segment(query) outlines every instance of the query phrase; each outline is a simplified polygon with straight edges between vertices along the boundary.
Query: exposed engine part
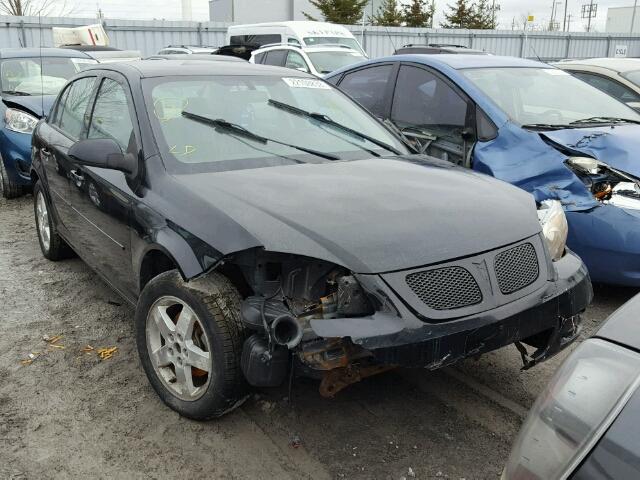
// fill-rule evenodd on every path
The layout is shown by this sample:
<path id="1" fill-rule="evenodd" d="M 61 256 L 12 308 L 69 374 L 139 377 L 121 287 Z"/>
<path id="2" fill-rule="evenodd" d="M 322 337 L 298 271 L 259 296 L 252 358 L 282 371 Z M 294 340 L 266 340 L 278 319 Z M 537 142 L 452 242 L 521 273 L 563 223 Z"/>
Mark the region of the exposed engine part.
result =
<path id="1" fill-rule="evenodd" d="M 337 338 L 321 339 L 311 342 L 307 342 L 301 345 L 301 349 L 298 355 L 302 362 L 313 369 L 318 370 L 331 370 L 336 368 L 345 367 L 356 360 L 371 356 L 371 353 L 347 339 Z"/>
<path id="2" fill-rule="evenodd" d="M 611 189 L 611 194 L 607 203 L 623 208 L 636 209 L 640 209 L 640 187 L 637 183 L 629 182 L 620 182 Z"/>
<path id="3" fill-rule="evenodd" d="M 241 310 L 242 320 L 249 329 L 263 331 L 264 325 L 262 314 L 263 312 L 267 325 L 271 325 L 276 318 L 283 316 L 289 316 L 292 314 L 281 299 L 267 299 L 257 296 L 250 296 L 241 302 Z"/>
<path id="4" fill-rule="evenodd" d="M 337 302 L 336 308 L 338 316 L 350 317 L 351 316 L 362 316 L 372 314 L 373 310 L 365 292 L 357 281 L 351 274 L 347 276 L 343 276 L 338 279 Z"/>
<path id="5" fill-rule="evenodd" d="M 358 382 L 365 378 L 381 373 L 397 368 L 395 365 L 365 365 L 351 364 L 349 366 L 326 371 L 322 379 L 319 390 L 321 396 L 328 398 L 334 397 L 340 391 L 350 385 Z"/>
<path id="6" fill-rule="evenodd" d="M 287 349 L 283 347 L 277 347 L 270 350 L 266 339 L 263 335 L 257 334 L 253 334 L 244 342 L 241 360 L 241 367 L 245 377 L 250 385 L 257 387 L 273 387 L 281 385 L 286 378 L 289 361 L 289 355 Z"/>
<path id="7" fill-rule="evenodd" d="M 291 350 L 298 346 L 303 336 L 303 330 L 299 322 L 295 318 L 290 315 L 283 315 L 276 318 L 271 324 L 271 337 L 277 345 L 286 347 Z"/>

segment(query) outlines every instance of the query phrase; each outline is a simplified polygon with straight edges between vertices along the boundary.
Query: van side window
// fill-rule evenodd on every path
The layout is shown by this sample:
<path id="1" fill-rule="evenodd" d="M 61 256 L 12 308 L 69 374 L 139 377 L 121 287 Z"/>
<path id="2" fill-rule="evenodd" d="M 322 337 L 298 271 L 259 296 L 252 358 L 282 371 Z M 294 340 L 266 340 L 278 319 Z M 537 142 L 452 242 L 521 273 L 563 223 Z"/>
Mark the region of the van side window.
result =
<path id="1" fill-rule="evenodd" d="M 230 37 L 230 43 L 233 45 L 245 45 L 247 44 L 261 46 L 269 44 L 279 43 L 283 42 L 280 34 L 259 34 L 257 35 L 235 35 Z"/>

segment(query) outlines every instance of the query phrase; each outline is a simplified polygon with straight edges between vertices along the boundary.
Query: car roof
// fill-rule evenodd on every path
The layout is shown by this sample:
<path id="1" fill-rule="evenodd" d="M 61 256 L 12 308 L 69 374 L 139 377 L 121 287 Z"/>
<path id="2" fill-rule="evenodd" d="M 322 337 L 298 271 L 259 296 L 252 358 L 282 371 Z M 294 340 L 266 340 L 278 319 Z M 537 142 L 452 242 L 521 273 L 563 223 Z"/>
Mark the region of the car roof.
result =
<path id="1" fill-rule="evenodd" d="M 565 60 L 554 64 L 560 68 L 564 66 L 589 66 L 606 68 L 618 72 L 625 72 L 635 70 L 640 70 L 640 59 L 628 58 L 590 58 L 592 59 L 572 60 Z"/>
<path id="2" fill-rule="evenodd" d="M 444 45 L 435 45 L 409 45 L 401 47 L 396 50 L 397 54 L 428 53 L 433 54 L 433 52 L 455 53 L 464 54 L 487 54 L 487 52 L 481 50 L 468 48 L 468 47 Z"/>
<path id="3" fill-rule="evenodd" d="M 612 314 L 594 336 L 603 338 L 613 342 L 625 345 L 633 349 L 640 351 L 640 329 L 638 323 L 640 316 L 640 293 L 628 301 Z"/>
<path id="4" fill-rule="evenodd" d="M 174 76 L 223 76 L 227 75 L 266 76 L 276 76 L 317 78 L 317 77 L 287 68 L 262 65 L 256 65 L 243 61 L 225 61 L 213 62 L 205 60 L 176 60 L 170 59 L 165 61 L 151 60 L 140 60 L 126 63 L 100 64 L 87 68 L 83 72 L 94 70 L 107 70 L 116 71 L 133 78 L 144 78 Z"/>
<path id="5" fill-rule="evenodd" d="M 222 62 L 247 62 L 240 58 L 227 55 L 205 54 L 196 55 L 190 54 L 156 54 L 145 58 L 145 60 L 182 60 L 190 62 L 196 62 L 200 61 L 209 62 L 213 61 Z"/>
<path id="6" fill-rule="evenodd" d="M 522 67 L 531 68 L 554 68 L 541 62 L 514 57 L 487 55 L 461 54 L 440 54 L 436 55 L 428 54 L 407 54 L 405 55 L 395 55 L 387 58 L 388 60 L 399 61 L 410 61 L 418 63 L 423 63 L 431 65 L 445 65 L 455 69 L 476 68 Z"/>
<path id="7" fill-rule="evenodd" d="M 90 56 L 83 52 L 77 50 L 66 48 L 53 48 L 46 47 L 42 48 L 0 48 L 0 58 L 6 59 L 11 58 L 19 58 L 48 57 L 84 58 L 91 58 Z"/>
<path id="8" fill-rule="evenodd" d="M 267 51 L 281 49 L 285 49 L 303 51 L 307 53 L 312 52 L 340 52 L 357 53 L 358 55 L 362 55 L 360 51 L 347 46 L 343 46 L 332 44 L 320 44 L 309 46 L 303 46 L 286 43 L 282 43 L 278 44 L 267 44 L 251 52 L 257 54 L 263 51 Z"/>

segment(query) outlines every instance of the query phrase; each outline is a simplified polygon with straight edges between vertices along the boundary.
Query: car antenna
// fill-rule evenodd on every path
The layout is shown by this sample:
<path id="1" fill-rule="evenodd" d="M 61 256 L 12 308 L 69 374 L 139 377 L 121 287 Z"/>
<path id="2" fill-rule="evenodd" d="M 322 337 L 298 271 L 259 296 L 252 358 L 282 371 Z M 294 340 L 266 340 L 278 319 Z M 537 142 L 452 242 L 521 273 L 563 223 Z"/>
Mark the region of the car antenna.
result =
<path id="1" fill-rule="evenodd" d="M 41 18 L 42 14 L 42 10 L 39 10 L 38 14 L 39 32 L 39 54 L 40 68 L 41 88 L 40 97 L 41 101 L 42 119 L 45 115 L 44 106 L 44 89 L 43 52 L 43 45 L 42 22 Z"/>
<path id="2" fill-rule="evenodd" d="M 539 62 L 542 62 L 541 58 L 540 58 L 535 49 L 532 42 L 529 42 L 529 47 L 533 52 Z"/>
<path id="3" fill-rule="evenodd" d="M 385 26 L 385 28 L 387 35 L 388 36 L 391 43 L 393 47 L 394 51 L 394 53 L 397 49 L 394 39 L 393 39 L 387 26 Z"/>

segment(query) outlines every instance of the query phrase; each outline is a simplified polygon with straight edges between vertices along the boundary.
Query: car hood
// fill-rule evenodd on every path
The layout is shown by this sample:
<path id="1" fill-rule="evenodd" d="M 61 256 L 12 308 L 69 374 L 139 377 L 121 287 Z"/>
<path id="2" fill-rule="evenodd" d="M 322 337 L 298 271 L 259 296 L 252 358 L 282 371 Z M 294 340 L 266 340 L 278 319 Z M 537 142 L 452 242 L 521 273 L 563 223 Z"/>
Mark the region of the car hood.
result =
<path id="1" fill-rule="evenodd" d="M 638 320 L 640 317 L 640 294 L 638 294 L 623 305 L 610 316 L 602 327 L 598 331 L 595 336 L 628 346 L 633 349 L 640 351 L 640 328 L 638 328 Z"/>
<path id="2" fill-rule="evenodd" d="M 637 156 L 640 149 L 640 125 L 634 124 L 624 124 L 611 127 L 581 128 L 551 131 L 541 133 L 542 136 L 578 154 L 593 157 L 613 167 L 638 177 L 640 177 L 640 161 Z"/>
<path id="3" fill-rule="evenodd" d="M 25 110 L 33 114 L 39 118 L 41 118 L 49 113 L 56 98 L 56 95 L 34 96 L 17 96 L 14 95 L 10 96 L 3 96 L 2 100 L 7 106 L 20 109 Z"/>
<path id="4" fill-rule="evenodd" d="M 225 255 L 257 244 L 271 251 L 290 253 L 321 259 L 342 265 L 358 273 L 379 273 L 435 263 L 493 249 L 533 235 L 540 231 L 533 197 L 520 189 L 487 176 L 452 166 L 448 163 L 416 156 L 402 159 L 378 159 L 293 165 L 222 172 L 176 175 L 175 179 L 201 203 L 206 202 L 211 221 L 202 219 L 184 227 Z M 230 221 L 221 223 L 223 217 Z"/>

